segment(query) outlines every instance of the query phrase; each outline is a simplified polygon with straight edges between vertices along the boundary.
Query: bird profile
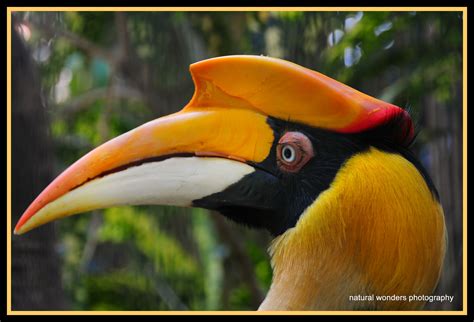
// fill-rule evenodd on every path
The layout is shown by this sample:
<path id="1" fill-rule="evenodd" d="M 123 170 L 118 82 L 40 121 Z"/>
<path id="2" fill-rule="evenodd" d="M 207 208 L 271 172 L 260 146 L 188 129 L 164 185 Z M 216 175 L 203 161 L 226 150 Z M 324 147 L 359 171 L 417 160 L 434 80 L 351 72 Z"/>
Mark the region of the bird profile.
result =
<path id="1" fill-rule="evenodd" d="M 409 149 L 415 135 L 412 119 L 406 110 L 372 97 L 319 73 L 284 60 L 261 56 L 239 55 L 213 58 L 192 64 L 190 68 L 196 90 L 190 102 L 179 112 L 150 121 L 99 146 L 74 163 L 55 179 L 28 207 L 15 227 L 15 233 L 20 234 L 57 219 L 91 210 L 123 205 L 170 205 L 211 209 L 234 221 L 252 228 L 268 230 L 274 238 L 269 248 L 273 273 L 272 284 L 259 310 L 411 310 L 424 308 L 424 300 L 407 300 L 410 295 L 430 295 L 437 285 L 445 253 L 445 222 L 437 191 L 425 169 Z M 385 296 L 386 300 L 375 301 L 374 295 Z"/>

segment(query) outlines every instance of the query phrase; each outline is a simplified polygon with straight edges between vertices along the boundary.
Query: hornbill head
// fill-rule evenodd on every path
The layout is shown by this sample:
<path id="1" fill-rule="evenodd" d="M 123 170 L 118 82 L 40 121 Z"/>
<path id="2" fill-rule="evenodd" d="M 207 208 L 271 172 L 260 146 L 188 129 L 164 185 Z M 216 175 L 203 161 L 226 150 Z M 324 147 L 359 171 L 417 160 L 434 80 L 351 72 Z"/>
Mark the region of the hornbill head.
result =
<path id="1" fill-rule="evenodd" d="M 101 145 L 77 161 L 56 178 L 32 203 L 16 225 L 15 234 L 21 234 L 53 220 L 86 211 L 120 205 L 148 205 L 153 204 L 198 207 L 216 210 L 231 219 L 251 227 L 267 229 L 275 238 L 270 248 L 274 276 L 271 288 L 260 308 L 265 310 L 350 309 L 414 309 L 423 307 L 423 301 L 409 301 L 407 296 L 429 294 L 437 284 L 445 252 L 444 216 L 436 192 L 425 170 L 408 149 L 415 135 L 409 114 L 402 109 L 369 96 L 316 72 L 283 60 L 259 56 L 227 56 L 202 61 L 191 65 L 190 69 L 196 89 L 191 101 L 181 111 L 149 122 Z M 406 300 L 380 301 L 361 300 L 358 295 L 395 295 L 406 296 Z"/>

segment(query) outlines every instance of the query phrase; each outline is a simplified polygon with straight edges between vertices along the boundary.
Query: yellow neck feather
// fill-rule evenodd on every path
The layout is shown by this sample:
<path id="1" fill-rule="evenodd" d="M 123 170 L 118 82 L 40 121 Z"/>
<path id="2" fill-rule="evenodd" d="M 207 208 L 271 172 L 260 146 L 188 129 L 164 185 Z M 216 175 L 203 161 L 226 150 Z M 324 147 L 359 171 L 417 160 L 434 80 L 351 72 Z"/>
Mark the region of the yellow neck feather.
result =
<path id="1" fill-rule="evenodd" d="M 419 171 L 408 161 L 399 155 L 383 152 L 372 147 L 368 152 L 355 155 L 341 168 L 329 189 L 322 193 L 301 216 L 296 226 L 274 240 L 270 249 L 274 274 L 271 288 L 260 310 L 355 310 L 359 309 L 398 310 L 420 309 L 425 303 L 416 301 L 409 302 L 409 295 L 430 295 L 437 283 L 445 254 L 445 230 L 443 210 L 430 191 Z M 349 296 L 366 295 L 393 295 L 406 296 L 406 300 L 384 301 L 351 301 Z"/>

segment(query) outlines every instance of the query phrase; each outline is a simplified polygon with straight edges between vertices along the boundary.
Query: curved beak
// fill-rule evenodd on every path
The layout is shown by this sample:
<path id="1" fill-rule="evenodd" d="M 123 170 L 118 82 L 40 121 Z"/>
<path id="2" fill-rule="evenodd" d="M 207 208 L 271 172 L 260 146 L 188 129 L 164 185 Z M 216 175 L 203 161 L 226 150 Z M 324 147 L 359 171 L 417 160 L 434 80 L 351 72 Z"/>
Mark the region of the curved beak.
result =
<path id="1" fill-rule="evenodd" d="M 400 117 L 408 135 L 393 140 L 409 143 L 413 135 L 411 119 L 402 109 L 371 97 L 318 73 L 282 60 L 259 56 L 244 56 L 214 58 L 193 64 L 190 69 L 196 88 L 193 98 L 187 106 L 179 112 L 147 123 L 104 144 L 83 157 L 61 174 L 34 200 L 16 225 L 15 233 L 20 234 L 53 220 L 85 211 L 119 205 L 157 204 L 201 207 L 217 209 L 238 221 L 242 218 L 256 226 L 262 226 L 261 216 L 265 216 L 267 222 L 273 223 L 273 211 L 281 198 L 277 178 L 260 163 L 270 157 L 276 134 L 267 121 L 267 116 L 343 133 L 353 133 L 373 128 L 394 117 Z M 246 211 L 234 218 L 240 207 L 245 207 Z M 256 217 L 253 209 L 258 209 Z"/>
<path id="2" fill-rule="evenodd" d="M 21 234 L 56 219 L 87 211 L 121 205 L 136 205 L 153 204 L 187 206 L 192 206 L 194 201 L 221 192 L 256 170 L 250 164 L 263 161 L 269 153 L 273 140 L 273 133 L 266 121 L 266 116 L 252 110 L 229 108 L 216 108 L 196 109 L 188 107 L 177 113 L 154 120 L 109 141 L 98 147 L 77 161 L 56 178 L 34 201 L 24 213 L 15 227 L 15 234 Z"/>

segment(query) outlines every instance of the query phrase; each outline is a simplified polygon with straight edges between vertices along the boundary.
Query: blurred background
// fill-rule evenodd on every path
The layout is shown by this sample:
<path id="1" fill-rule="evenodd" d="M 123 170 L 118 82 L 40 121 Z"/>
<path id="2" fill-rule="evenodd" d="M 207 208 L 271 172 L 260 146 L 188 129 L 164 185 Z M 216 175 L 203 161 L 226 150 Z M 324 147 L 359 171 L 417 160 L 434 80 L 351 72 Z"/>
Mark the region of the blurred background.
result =
<path id="1" fill-rule="evenodd" d="M 233 54 L 261 54 L 288 60 L 323 73 L 368 94 L 411 110 L 420 131 L 413 148 L 431 175 L 439 191 L 446 217 L 449 243 L 444 269 L 436 294 L 455 295 L 453 303 L 435 303 L 427 305 L 428 310 L 460 310 L 462 300 L 462 13 L 456 12 L 14 12 L 12 22 L 12 218 L 13 225 L 30 203 L 56 175 L 93 148 L 105 141 L 152 119 L 180 110 L 193 95 L 193 84 L 188 70 L 189 64 L 211 57 Z M 37 229 L 21 237 L 12 236 L 12 310 L 256 310 L 271 284 L 272 274 L 266 250 L 272 237 L 266 232 L 243 228 L 216 214 L 203 210 L 155 206 L 114 208 L 73 217 Z"/>

